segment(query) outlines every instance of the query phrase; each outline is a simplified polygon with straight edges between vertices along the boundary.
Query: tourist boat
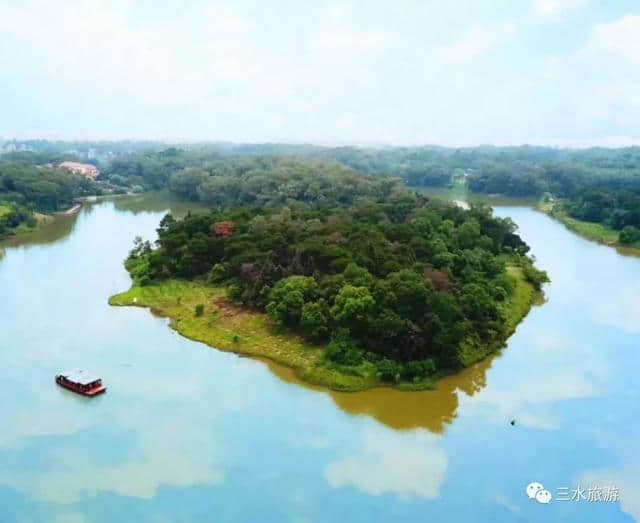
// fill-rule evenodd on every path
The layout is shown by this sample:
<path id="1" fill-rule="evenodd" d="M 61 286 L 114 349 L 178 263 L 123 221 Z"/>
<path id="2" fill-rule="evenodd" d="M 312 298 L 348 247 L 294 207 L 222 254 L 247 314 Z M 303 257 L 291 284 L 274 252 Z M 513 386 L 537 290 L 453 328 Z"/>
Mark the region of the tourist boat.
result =
<path id="1" fill-rule="evenodd" d="M 92 397 L 105 392 L 106 388 L 99 377 L 92 375 L 81 370 L 76 370 L 59 374 L 55 378 L 56 383 L 61 386 L 79 394 Z"/>

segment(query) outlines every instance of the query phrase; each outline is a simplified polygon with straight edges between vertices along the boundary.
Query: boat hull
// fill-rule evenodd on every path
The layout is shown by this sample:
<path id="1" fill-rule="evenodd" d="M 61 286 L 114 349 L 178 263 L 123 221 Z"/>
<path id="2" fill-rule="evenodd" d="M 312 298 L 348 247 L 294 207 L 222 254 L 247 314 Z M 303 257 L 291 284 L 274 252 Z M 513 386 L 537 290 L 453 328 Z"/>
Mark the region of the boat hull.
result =
<path id="1" fill-rule="evenodd" d="M 97 386 L 90 389 L 84 389 L 78 385 L 64 381 L 58 377 L 56 377 L 56 383 L 60 386 L 78 394 L 89 397 L 97 396 L 107 391 L 106 386 L 102 385 Z"/>

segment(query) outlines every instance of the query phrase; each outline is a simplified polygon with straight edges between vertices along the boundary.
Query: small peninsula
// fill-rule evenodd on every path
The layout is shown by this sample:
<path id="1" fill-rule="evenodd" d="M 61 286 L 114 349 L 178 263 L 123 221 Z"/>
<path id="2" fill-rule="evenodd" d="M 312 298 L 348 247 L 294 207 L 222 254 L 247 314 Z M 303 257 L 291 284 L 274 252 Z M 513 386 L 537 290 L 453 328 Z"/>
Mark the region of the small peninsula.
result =
<path id="1" fill-rule="evenodd" d="M 223 350 L 270 359 L 295 369 L 301 379 L 337 390 L 354 391 L 385 385 L 411 390 L 430 388 L 438 377 L 464 368 L 500 349 L 529 310 L 548 276 L 534 266 L 512 220 L 493 217 L 490 207 L 475 204 L 466 210 L 450 203 L 402 192 L 377 198 L 361 198 L 350 205 L 247 207 L 220 208 L 176 220 L 169 214 L 161 221 L 155 247 L 138 238 L 125 264 L 133 279 L 132 289 L 109 299 L 112 305 L 143 306 L 171 319 L 171 326 L 185 336 Z"/>

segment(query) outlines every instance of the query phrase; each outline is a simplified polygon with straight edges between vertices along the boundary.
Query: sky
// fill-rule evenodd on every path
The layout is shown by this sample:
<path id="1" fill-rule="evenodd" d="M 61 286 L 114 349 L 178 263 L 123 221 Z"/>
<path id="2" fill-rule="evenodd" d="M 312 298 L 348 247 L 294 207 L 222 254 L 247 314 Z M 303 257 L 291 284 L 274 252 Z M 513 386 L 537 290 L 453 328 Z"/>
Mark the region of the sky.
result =
<path id="1" fill-rule="evenodd" d="M 0 0 L 0 138 L 40 137 L 70 139 L 156 139 L 172 141 L 215 141 L 379 145 L 410 145 L 543 144 L 567 146 L 640 144 L 640 2 L 636 0 L 389 0 L 341 1 L 299 0 L 171 1 L 167 0 Z"/>

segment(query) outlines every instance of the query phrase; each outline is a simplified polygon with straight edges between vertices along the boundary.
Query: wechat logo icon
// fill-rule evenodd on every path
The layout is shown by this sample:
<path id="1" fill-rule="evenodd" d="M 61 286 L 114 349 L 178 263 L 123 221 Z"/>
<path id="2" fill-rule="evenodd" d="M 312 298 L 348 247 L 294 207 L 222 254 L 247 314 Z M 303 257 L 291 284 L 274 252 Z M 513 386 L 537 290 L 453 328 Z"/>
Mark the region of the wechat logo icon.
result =
<path id="1" fill-rule="evenodd" d="M 551 493 L 547 490 L 544 487 L 541 483 L 537 482 L 533 482 L 528 484 L 526 488 L 526 493 L 529 499 L 532 499 L 542 504 L 549 504 L 552 498 Z"/>

